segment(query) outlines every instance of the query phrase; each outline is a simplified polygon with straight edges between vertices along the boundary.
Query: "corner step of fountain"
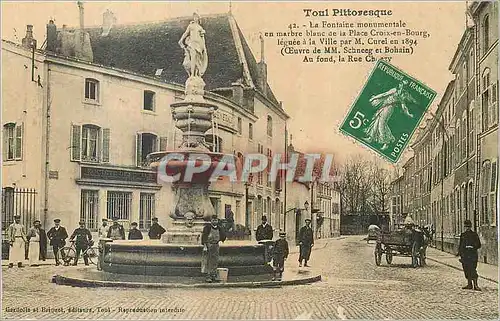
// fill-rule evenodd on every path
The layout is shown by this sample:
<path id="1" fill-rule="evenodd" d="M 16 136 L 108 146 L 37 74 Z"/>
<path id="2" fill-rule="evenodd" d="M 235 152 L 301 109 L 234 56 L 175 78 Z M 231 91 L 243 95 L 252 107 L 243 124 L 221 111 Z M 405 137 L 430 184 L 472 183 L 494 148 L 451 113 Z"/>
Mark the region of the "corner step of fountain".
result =
<path id="1" fill-rule="evenodd" d="M 270 275 L 229 277 L 228 282 L 205 283 L 203 277 L 193 277 L 129 275 L 110 273 L 99 271 L 94 267 L 86 267 L 84 268 L 78 268 L 53 276 L 52 282 L 61 285 L 66 285 L 78 287 L 108 287 L 131 288 L 243 288 L 274 287 L 307 284 L 317 282 L 321 280 L 321 275 L 312 270 L 300 269 L 291 269 L 284 272 L 282 281 L 271 281 Z"/>

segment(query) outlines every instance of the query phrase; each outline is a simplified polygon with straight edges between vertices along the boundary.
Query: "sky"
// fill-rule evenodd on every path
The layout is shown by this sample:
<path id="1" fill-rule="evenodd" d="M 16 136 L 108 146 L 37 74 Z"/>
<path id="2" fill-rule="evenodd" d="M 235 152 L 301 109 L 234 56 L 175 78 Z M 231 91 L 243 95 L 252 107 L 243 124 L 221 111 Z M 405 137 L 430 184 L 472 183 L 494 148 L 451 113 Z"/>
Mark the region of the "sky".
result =
<path id="1" fill-rule="evenodd" d="M 303 9 L 319 10 L 327 8 L 376 9 L 393 10 L 393 16 L 387 19 L 383 18 L 374 19 L 342 18 L 346 21 L 385 22 L 403 20 L 414 30 L 427 30 L 432 36 L 419 42 L 414 55 L 395 55 L 391 63 L 425 83 L 438 93 L 434 106 L 438 103 L 448 83 L 453 77 L 448 68 L 465 28 L 465 2 L 339 2 L 245 2 L 231 2 L 231 11 L 257 59 L 261 56 L 259 34 L 271 31 L 288 31 L 287 26 L 294 22 L 301 24 L 308 22 Z M 275 38 L 266 38 L 264 51 L 268 69 L 268 81 L 277 98 L 282 101 L 285 110 L 291 118 L 288 124 L 289 131 L 293 136 L 293 143 L 296 149 L 306 152 L 334 152 L 340 161 L 354 155 L 374 157 L 374 153 L 340 133 L 338 129 L 373 67 L 373 63 L 345 64 L 302 64 L 302 56 L 282 56 Z M 85 1 L 85 26 L 102 25 L 102 13 L 109 9 L 115 13 L 118 24 L 126 24 L 162 20 L 174 17 L 191 15 L 197 11 L 200 15 L 229 12 L 230 2 L 107 2 Z M 77 26 L 79 22 L 77 1 L 41 2 L 2 1 L 2 39 L 18 42 L 24 37 L 27 23 L 34 25 L 34 36 L 40 44 L 44 41 L 46 24 L 51 17 L 59 28 L 63 25 Z"/>

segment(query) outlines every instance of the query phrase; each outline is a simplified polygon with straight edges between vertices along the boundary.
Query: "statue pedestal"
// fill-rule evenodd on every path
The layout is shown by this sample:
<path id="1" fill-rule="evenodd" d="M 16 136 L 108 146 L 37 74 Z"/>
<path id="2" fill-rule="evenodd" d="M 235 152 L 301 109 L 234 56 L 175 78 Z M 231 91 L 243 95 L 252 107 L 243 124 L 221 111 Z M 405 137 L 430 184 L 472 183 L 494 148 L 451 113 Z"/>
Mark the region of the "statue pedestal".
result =
<path id="1" fill-rule="evenodd" d="M 201 245 L 201 236 L 202 232 L 205 222 L 201 220 L 197 220 L 193 222 L 191 227 L 187 226 L 185 221 L 179 219 L 175 219 L 173 227 L 169 229 L 162 235 L 161 240 L 162 243 L 170 244 L 185 245 Z"/>

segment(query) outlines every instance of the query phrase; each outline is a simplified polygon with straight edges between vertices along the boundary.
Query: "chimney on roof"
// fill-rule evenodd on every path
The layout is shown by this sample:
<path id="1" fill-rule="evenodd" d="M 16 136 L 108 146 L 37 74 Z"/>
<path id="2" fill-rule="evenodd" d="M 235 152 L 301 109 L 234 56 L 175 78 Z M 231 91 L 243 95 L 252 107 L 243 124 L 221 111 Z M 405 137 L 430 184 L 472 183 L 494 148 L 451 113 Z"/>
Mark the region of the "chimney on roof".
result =
<path id="1" fill-rule="evenodd" d="M 72 35 L 68 35 L 68 37 L 73 36 L 74 47 L 74 55 L 76 58 L 91 62 L 93 61 L 93 53 L 91 45 L 90 36 L 89 32 L 85 32 L 84 21 L 84 10 L 83 1 L 78 1 L 79 15 L 80 25 L 78 30 Z M 70 41 L 67 45 L 71 46 Z"/>
<path id="2" fill-rule="evenodd" d="M 33 37 L 33 25 L 27 25 L 26 34 L 24 38 L 22 40 L 22 46 L 30 49 L 34 47 L 36 48 L 36 41 Z"/>
<path id="3" fill-rule="evenodd" d="M 106 36 L 108 35 L 110 31 L 114 24 L 116 24 L 117 20 L 113 12 L 108 9 L 103 14 L 103 19 L 102 32 L 101 36 L 105 37 Z"/>
<path id="4" fill-rule="evenodd" d="M 46 27 L 47 37 L 46 51 L 56 52 L 57 44 L 57 28 L 53 20 L 51 19 L 47 25 Z"/>
<path id="5" fill-rule="evenodd" d="M 265 62 L 264 47 L 264 39 L 261 33 L 259 37 L 260 38 L 261 46 L 261 58 L 259 63 L 258 64 L 259 75 L 258 80 L 258 85 L 263 94 L 266 95 L 267 93 L 267 66 Z"/>

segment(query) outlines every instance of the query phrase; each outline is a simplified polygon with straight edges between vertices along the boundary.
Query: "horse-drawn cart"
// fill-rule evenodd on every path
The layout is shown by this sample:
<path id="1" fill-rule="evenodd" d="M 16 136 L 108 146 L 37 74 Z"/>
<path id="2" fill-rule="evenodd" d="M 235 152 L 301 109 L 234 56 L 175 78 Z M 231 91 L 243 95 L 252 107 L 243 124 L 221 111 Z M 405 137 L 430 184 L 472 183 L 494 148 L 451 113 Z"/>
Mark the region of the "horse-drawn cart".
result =
<path id="1" fill-rule="evenodd" d="M 382 260 L 382 254 L 385 254 L 387 264 L 391 264 L 394 256 L 403 256 L 412 258 L 412 267 L 425 266 L 426 250 L 428 240 L 422 231 L 404 228 L 404 229 L 391 232 L 381 232 L 378 236 L 374 252 L 376 265 L 379 266 Z"/>

